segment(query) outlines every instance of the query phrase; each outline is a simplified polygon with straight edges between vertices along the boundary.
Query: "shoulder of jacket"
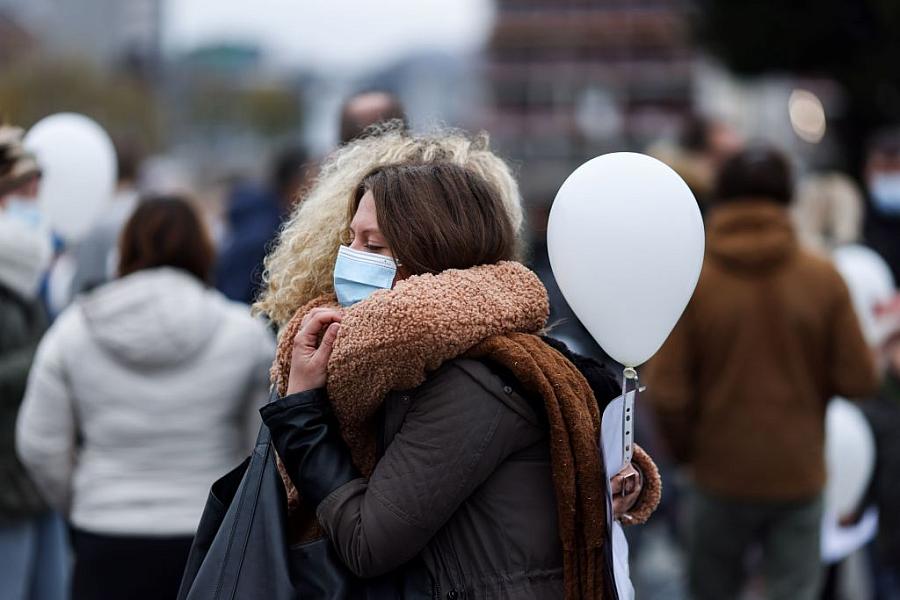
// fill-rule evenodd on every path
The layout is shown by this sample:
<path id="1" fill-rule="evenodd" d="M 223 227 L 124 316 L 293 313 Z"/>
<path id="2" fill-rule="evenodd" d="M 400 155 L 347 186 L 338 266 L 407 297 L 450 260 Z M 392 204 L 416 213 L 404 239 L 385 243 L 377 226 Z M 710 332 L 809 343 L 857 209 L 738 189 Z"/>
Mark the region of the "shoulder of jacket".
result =
<path id="1" fill-rule="evenodd" d="M 804 250 L 799 251 L 799 261 L 802 269 L 801 280 L 804 284 L 809 282 L 808 278 L 814 278 L 822 285 L 826 286 L 827 293 L 833 294 L 832 298 L 838 298 L 846 294 L 847 286 L 844 278 L 839 271 L 833 261 L 825 257 Z"/>
<path id="2" fill-rule="evenodd" d="M 212 308 L 222 315 L 228 324 L 247 332 L 258 335 L 268 334 L 268 327 L 263 319 L 256 317 L 251 314 L 251 307 L 243 303 L 231 300 L 218 291 L 213 289 L 207 290 L 209 304 Z"/>
<path id="3" fill-rule="evenodd" d="M 87 327 L 87 321 L 80 304 L 76 302 L 71 304 L 59 314 L 50 326 L 47 332 L 46 337 L 53 335 L 60 338 L 68 339 L 74 334 L 86 331 Z"/>
<path id="4" fill-rule="evenodd" d="M 222 297 L 215 302 L 217 308 L 228 321 L 236 326 L 245 328 L 254 332 L 265 331 L 266 327 L 263 321 L 251 315 L 250 311 L 250 307 L 241 303 L 235 302 Z"/>
<path id="5" fill-rule="evenodd" d="M 466 382 L 473 380 L 480 383 L 486 380 L 490 372 L 486 365 L 477 360 L 464 358 L 456 358 L 444 362 L 440 367 L 426 374 L 425 380 L 409 393 L 414 396 L 419 392 L 424 392 L 443 387 L 456 385 L 459 381 Z"/>
<path id="6" fill-rule="evenodd" d="M 86 320 L 78 303 L 73 303 L 63 310 L 46 330 L 40 340 L 38 348 L 38 354 L 58 356 L 65 364 L 72 360 L 76 361 L 84 358 L 86 350 L 84 342 L 90 335 Z"/>
<path id="7" fill-rule="evenodd" d="M 801 247 L 797 249 L 795 256 L 795 263 L 804 269 L 818 273 L 839 276 L 839 274 L 832 260 L 828 257 Z"/>
<path id="8" fill-rule="evenodd" d="M 462 357 L 448 361 L 428 377 L 421 389 L 440 387 L 448 388 L 446 392 L 451 398 L 460 397 L 459 388 L 466 386 L 471 392 L 462 401 L 473 402 L 471 390 L 477 388 L 483 391 L 483 397 L 498 400 L 508 408 L 529 422 L 536 425 L 540 420 L 530 402 L 524 396 L 517 382 L 508 380 L 486 361 Z M 481 401 L 479 405 L 488 410 L 492 405 Z"/>

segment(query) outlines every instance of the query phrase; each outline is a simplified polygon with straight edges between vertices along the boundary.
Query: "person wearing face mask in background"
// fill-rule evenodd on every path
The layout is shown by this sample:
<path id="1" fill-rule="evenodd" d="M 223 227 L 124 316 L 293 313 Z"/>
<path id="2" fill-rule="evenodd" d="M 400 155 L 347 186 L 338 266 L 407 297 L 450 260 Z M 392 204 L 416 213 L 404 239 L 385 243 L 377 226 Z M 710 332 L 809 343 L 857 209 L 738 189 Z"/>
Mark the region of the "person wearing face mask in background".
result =
<path id="1" fill-rule="evenodd" d="M 50 238 L 42 228 L 40 215 L 35 198 L 40 179 L 40 170 L 35 158 L 22 147 L 22 129 L 0 125 L 0 483 L 0 600 L 50 600 L 66 598 L 67 562 L 64 527 L 60 518 L 49 510 L 37 489 L 16 456 L 14 438 L 16 420 L 37 346 L 47 326 L 45 311 L 38 294 L 39 286 L 52 257 Z"/>
<path id="2" fill-rule="evenodd" d="M 877 387 L 875 369 L 848 290 L 835 266 L 799 247 L 787 206 L 794 193 L 791 165 L 780 151 L 764 146 L 746 149 L 727 160 L 718 176 L 714 204 L 706 220 L 706 254 L 697 288 L 673 332 L 642 372 L 661 431 L 673 455 L 689 477 L 687 523 L 689 584 L 692 598 L 702 600 L 739 598 L 748 577 L 746 557 L 760 547 L 767 599 L 773 600 L 811 600 L 819 598 L 821 579 L 819 555 L 825 476 L 825 405 L 832 396 L 865 397 Z"/>
<path id="3" fill-rule="evenodd" d="M 900 280 L 900 129 L 886 130 L 875 136 L 870 143 L 868 148 L 864 172 L 865 179 L 870 201 L 867 213 L 865 228 L 865 237 L 869 245 L 887 261 L 893 273 L 895 280 Z"/>

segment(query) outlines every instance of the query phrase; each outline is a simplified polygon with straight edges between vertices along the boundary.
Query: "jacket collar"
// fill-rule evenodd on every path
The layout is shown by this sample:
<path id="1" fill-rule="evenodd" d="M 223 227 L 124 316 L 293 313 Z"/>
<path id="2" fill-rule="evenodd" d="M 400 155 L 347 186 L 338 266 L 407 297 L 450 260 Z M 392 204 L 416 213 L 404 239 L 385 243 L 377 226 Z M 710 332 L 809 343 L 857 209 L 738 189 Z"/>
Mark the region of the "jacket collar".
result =
<path id="1" fill-rule="evenodd" d="M 751 198 L 732 202 L 714 207 L 710 214 L 707 225 L 707 252 L 710 257 L 729 269 L 752 272 L 764 272 L 780 266 L 797 251 L 796 237 L 787 208 L 768 200 Z"/>

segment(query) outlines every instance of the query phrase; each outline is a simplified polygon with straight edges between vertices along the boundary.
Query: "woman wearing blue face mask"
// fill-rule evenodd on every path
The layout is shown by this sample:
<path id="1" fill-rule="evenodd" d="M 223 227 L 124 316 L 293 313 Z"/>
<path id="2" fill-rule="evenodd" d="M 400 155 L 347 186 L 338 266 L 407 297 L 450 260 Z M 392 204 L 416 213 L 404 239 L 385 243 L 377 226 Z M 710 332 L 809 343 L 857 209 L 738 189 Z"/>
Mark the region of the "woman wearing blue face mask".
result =
<path id="1" fill-rule="evenodd" d="M 609 587 L 604 475 L 597 448 L 600 410 L 618 393 L 616 384 L 597 363 L 571 354 L 559 343 L 540 336 L 548 315 L 548 296 L 536 276 L 513 259 L 516 242 L 514 230 L 496 191 L 485 180 L 462 167 L 446 162 L 381 167 L 364 178 L 349 202 L 352 221 L 334 268 L 335 296 L 324 296 L 302 307 L 284 329 L 272 375 L 282 397 L 261 410 L 291 482 L 300 495 L 291 504 L 301 540 L 327 535 L 343 564 L 363 580 L 389 574 L 403 581 L 403 597 L 446 598 L 607 598 Z M 612 477 L 615 517 L 628 524 L 644 521 L 659 499 L 659 479 L 652 461 L 639 449 L 632 465 Z"/>

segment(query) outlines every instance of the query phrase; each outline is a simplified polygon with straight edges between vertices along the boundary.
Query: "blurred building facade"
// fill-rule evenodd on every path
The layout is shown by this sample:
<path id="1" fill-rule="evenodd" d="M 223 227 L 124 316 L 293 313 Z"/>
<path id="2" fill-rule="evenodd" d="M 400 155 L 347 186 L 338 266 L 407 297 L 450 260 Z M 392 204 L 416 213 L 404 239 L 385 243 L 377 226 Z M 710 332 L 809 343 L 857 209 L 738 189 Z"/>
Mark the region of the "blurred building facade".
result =
<path id="1" fill-rule="evenodd" d="M 63 0 L 0 0 L 0 11 L 16 15 L 48 50 L 60 53 L 75 53 L 101 67 L 112 67 L 125 63 L 147 69 L 159 64 L 162 53 L 162 23 L 163 0 L 81 0 L 74 2 Z"/>
<path id="2" fill-rule="evenodd" d="M 693 58 L 685 0 L 643 0 L 637 3 L 620 0 L 497 0 L 497 13 L 494 31 L 484 58 L 483 73 L 493 100 L 486 106 L 478 125 L 490 131 L 496 147 L 509 158 L 528 166 L 520 172 L 522 187 L 529 202 L 548 205 L 559 185 L 578 163 L 604 152 L 641 147 L 645 142 L 678 128 L 685 114 L 691 110 Z"/>

